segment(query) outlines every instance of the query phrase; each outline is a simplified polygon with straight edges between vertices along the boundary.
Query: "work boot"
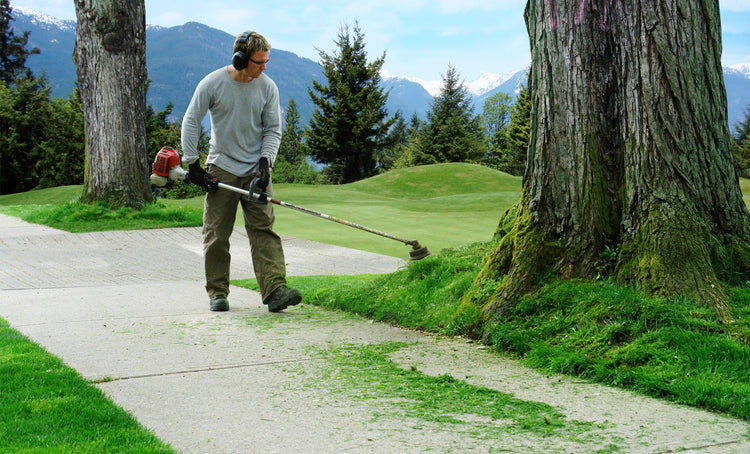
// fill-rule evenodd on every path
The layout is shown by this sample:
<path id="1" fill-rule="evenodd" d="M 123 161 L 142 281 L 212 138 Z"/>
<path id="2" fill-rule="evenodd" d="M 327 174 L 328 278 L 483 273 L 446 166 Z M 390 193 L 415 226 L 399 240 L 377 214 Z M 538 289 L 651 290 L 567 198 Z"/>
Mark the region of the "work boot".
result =
<path id="1" fill-rule="evenodd" d="M 222 295 L 215 295 L 210 298 L 210 311 L 229 311 L 229 304 L 226 296 Z"/>
<path id="2" fill-rule="evenodd" d="M 281 312 L 289 306 L 298 305 L 301 301 L 302 297 L 300 292 L 296 289 L 290 289 L 283 285 L 272 292 L 270 296 L 263 301 L 263 304 L 267 305 L 269 312 Z"/>

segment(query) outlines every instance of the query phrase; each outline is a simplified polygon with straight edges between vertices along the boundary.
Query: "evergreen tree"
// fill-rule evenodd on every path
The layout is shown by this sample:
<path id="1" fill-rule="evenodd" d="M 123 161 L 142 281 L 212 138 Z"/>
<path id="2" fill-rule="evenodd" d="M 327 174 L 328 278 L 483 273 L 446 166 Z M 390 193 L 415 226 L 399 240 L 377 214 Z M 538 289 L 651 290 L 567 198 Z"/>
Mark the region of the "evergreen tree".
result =
<path id="1" fill-rule="evenodd" d="M 414 112 L 411 117 L 409 123 L 409 129 L 408 133 L 410 137 L 411 136 L 415 134 L 423 125 L 423 121 L 421 120 L 416 112 Z"/>
<path id="2" fill-rule="evenodd" d="M 145 115 L 146 133 L 148 144 L 148 161 L 152 163 L 160 149 L 166 146 L 173 148 L 180 143 L 179 139 L 180 135 L 174 136 L 174 126 L 168 119 L 172 112 L 174 106 L 170 101 L 162 112 L 156 112 L 151 104 L 147 105 Z"/>
<path id="3" fill-rule="evenodd" d="M 436 163 L 433 157 L 423 154 L 422 149 L 422 131 L 424 123 L 415 112 L 412 115 L 408 124 L 406 141 L 402 147 L 400 153 L 393 164 L 393 168 L 403 168 L 410 167 L 427 163 Z"/>
<path id="4" fill-rule="evenodd" d="M 750 138 L 745 138 L 743 141 L 736 145 L 735 153 L 737 157 L 738 166 L 740 176 L 746 178 L 750 178 Z"/>
<path id="5" fill-rule="evenodd" d="M 403 153 L 405 147 L 409 137 L 410 128 L 409 125 L 405 120 L 400 111 L 397 111 L 394 117 L 395 122 L 391 127 L 386 138 L 384 147 L 378 157 L 378 170 L 382 173 L 393 168 L 396 162 Z"/>
<path id="6" fill-rule="evenodd" d="M 54 136 L 49 135 L 50 130 L 51 104 L 49 100 L 51 88 L 44 78 L 34 79 L 25 77 L 17 80 L 11 87 L 0 83 L 0 194 L 23 192 L 35 188 L 39 182 L 38 164 L 47 153 L 55 153 L 50 147 L 55 145 Z"/>
<path id="7" fill-rule="evenodd" d="M 482 114 L 480 118 L 484 134 L 488 141 L 488 146 L 504 150 L 507 146 L 507 129 L 510 119 L 510 113 L 512 102 L 512 98 L 508 93 L 498 92 L 487 99 L 484 104 Z"/>
<path id="8" fill-rule="evenodd" d="M 26 49 L 28 42 L 28 36 L 30 32 L 26 31 L 20 36 L 15 36 L 10 24 L 13 19 L 12 14 L 12 9 L 9 4 L 9 0 L 0 0 L 0 78 L 8 85 L 14 84 L 17 79 L 22 78 L 32 78 L 30 69 L 25 67 L 26 60 L 29 55 L 40 53 L 37 47 L 30 50 Z"/>
<path id="9" fill-rule="evenodd" d="M 502 158 L 503 166 L 502 170 L 514 175 L 522 175 L 525 167 L 529 138 L 531 106 L 529 88 L 525 84 L 521 88 L 518 96 L 510 111 L 510 122 L 508 126 L 508 147 Z"/>
<path id="10" fill-rule="evenodd" d="M 0 193 L 14 193 L 39 188 L 82 183 L 83 177 L 84 153 L 83 138 L 83 124 L 80 97 L 75 89 L 69 100 L 57 99 L 50 101 L 51 86 L 44 76 L 35 78 L 25 64 L 28 55 L 39 53 L 38 49 L 26 50 L 29 32 L 24 32 L 22 36 L 15 36 L 10 24 L 12 17 L 8 1 L 0 1 L 0 76 L 4 82 L 0 91 Z"/>
<path id="11" fill-rule="evenodd" d="M 77 185 L 83 183 L 84 162 L 85 158 L 83 116 L 80 93 L 76 87 L 68 99 L 56 98 L 50 103 L 50 115 L 46 122 L 47 131 L 38 162 L 37 173 L 39 178 L 38 187 L 45 188 L 66 185 Z"/>
<path id="12" fill-rule="evenodd" d="M 750 107 L 746 110 L 744 119 L 740 123 L 736 125 L 736 129 L 734 149 L 735 155 L 737 159 L 739 171 L 741 176 L 746 178 L 750 178 Z"/>
<path id="13" fill-rule="evenodd" d="M 750 136 L 750 106 L 748 106 L 745 111 L 744 115 L 744 119 L 735 125 L 735 138 L 738 144 Z"/>
<path id="14" fill-rule="evenodd" d="M 284 128 L 279 149 L 277 156 L 276 161 L 283 160 L 290 164 L 295 165 L 305 161 L 305 152 L 303 148 L 302 137 L 302 131 L 300 127 L 300 114 L 295 99 L 290 99 L 286 110 Z"/>
<path id="15" fill-rule="evenodd" d="M 427 123 L 421 131 L 421 137 L 419 141 L 419 149 L 414 157 L 416 165 L 444 162 L 455 162 L 476 161 L 480 160 L 485 150 L 479 118 L 474 115 L 471 99 L 468 92 L 459 79 L 459 74 L 455 67 L 449 65 L 447 73 L 443 78 L 443 86 L 440 94 L 432 103 L 427 115 Z"/>
<path id="16" fill-rule="evenodd" d="M 26 50 L 29 32 L 25 32 L 22 36 L 15 36 L 10 23 L 13 19 L 12 10 L 7 0 L 0 0 L 0 77 L 3 82 L 0 86 L 0 194 L 20 192 L 34 188 L 38 180 L 37 163 L 41 155 L 47 130 L 45 120 L 49 114 L 49 102 L 50 86 L 44 77 L 34 79 L 29 69 L 25 68 L 26 59 L 30 54 L 38 53 L 38 49 Z"/>
<path id="17" fill-rule="evenodd" d="M 505 154 L 508 147 L 508 126 L 510 119 L 510 112 L 512 100 L 510 95 L 502 92 L 498 92 L 487 99 L 484 104 L 482 114 L 480 118 L 483 132 L 486 140 L 487 152 L 484 162 L 490 167 L 503 171 L 507 171 L 501 158 Z"/>
<path id="18" fill-rule="evenodd" d="M 378 154 L 382 148 L 384 139 L 394 119 L 387 119 L 386 103 L 387 97 L 380 85 L 381 79 L 379 73 L 385 58 L 385 54 L 368 64 L 363 34 L 356 23 L 352 36 L 347 25 L 340 31 L 336 43 L 339 51 L 331 56 L 320 50 L 321 58 L 327 85 L 314 80 L 312 89 L 308 89 L 308 93 L 315 107 L 307 132 L 307 146 L 311 155 L 322 163 L 331 165 L 328 171 L 334 183 L 347 183 L 375 175 Z"/>
<path id="19" fill-rule="evenodd" d="M 308 162 L 305 146 L 303 140 L 303 132 L 300 126 L 300 115 L 295 99 L 290 99 L 286 110 L 284 128 L 278 153 L 274 164 L 273 173 L 273 181 L 277 183 L 288 183 L 311 184 L 316 181 L 317 173 L 313 165 Z"/>

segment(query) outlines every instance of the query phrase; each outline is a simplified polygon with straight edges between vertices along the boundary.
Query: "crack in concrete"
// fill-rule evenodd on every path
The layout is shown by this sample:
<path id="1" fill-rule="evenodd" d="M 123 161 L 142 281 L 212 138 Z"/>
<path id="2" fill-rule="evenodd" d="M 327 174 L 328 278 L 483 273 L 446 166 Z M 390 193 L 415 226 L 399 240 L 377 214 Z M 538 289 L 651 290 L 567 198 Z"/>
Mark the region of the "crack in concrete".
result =
<path id="1" fill-rule="evenodd" d="M 267 366 L 283 364 L 299 363 L 323 360 L 323 358 L 307 358 L 305 359 L 295 359 L 271 361 L 255 363 L 248 363 L 228 365 L 218 366 L 211 366 L 200 368 L 175 371 L 152 373 L 117 377 L 113 378 L 111 377 L 89 380 L 90 383 L 95 384 L 111 383 L 120 381 L 167 376 L 200 373 L 214 371 Z"/>

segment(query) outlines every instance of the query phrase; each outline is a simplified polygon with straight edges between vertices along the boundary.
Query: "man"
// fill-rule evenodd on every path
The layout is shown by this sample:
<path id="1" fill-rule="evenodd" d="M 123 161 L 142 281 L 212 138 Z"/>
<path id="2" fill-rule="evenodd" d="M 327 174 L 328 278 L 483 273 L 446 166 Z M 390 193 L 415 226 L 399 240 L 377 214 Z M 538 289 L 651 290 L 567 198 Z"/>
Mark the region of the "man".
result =
<path id="1" fill-rule="evenodd" d="M 235 39 L 232 64 L 210 73 L 198 85 L 183 119 L 182 132 L 183 161 L 189 165 L 189 180 L 207 190 L 204 206 L 203 231 L 205 275 L 210 311 L 228 311 L 230 259 L 229 238 L 233 230 L 238 203 L 242 206 L 245 228 L 249 238 L 254 271 L 259 285 L 263 301 L 271 312 L 279 312 L 302 301 L 299 290 L 287 288 L 284 255 L 280 238 L 272 229 L 275 220 L 272 205 L 254 203 L 238 193 L 227 190 L 219 190 L 215 179 L 229 185 L 247 189 L 254 178 L 259 177 L 256 192 L 263 190 L 272 195 L 270 173 L 279 147 L 281 135 L 281 122 L 278 89 L 274 82 L 263 73 L 269 60 L 270 45 L 262 35 L 247 31 Z M 206 171 L 201 166 L 196 152 L 203 119 L 211 111 L 211 128 L 210 151 L 206 161 Z"/>

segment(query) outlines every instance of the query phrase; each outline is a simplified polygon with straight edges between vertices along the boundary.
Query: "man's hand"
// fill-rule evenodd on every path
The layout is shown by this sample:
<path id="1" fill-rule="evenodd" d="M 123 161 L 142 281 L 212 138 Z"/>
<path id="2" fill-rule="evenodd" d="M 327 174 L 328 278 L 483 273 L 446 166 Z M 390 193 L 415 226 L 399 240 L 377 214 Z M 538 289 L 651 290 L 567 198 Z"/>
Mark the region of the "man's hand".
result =
<path id="1" fill-rule="evenodd" d="M 188 177 L 189 181 L 201 187 L 205 191 L 217 192 L 219 188 L 218 185 L 218 180 L 204 170 L 197 161 L 189 165 L 189 170 Z"/>
<path id="2" fill-rule="evenodd" d="M 265 191 L 270 181 L 270 169 L 268 159 L 265 157 L 261 157 L 258 164 L 258 175 L 259 179 L 257 184 L 261 191 Z"/>

